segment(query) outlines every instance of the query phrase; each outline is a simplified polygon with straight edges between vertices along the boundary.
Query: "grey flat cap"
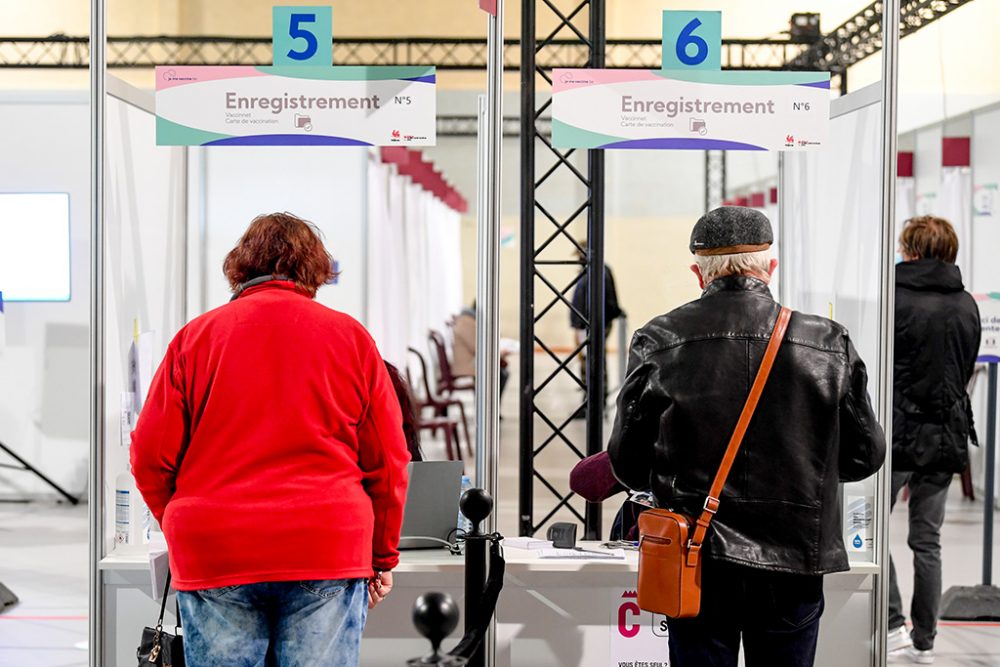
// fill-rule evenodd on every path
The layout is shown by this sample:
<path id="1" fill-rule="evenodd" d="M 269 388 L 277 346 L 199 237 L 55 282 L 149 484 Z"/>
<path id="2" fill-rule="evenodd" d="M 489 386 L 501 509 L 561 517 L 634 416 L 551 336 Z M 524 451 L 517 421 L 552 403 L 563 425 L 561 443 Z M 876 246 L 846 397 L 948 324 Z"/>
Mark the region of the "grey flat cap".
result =
<path id="1" fill-rule="evenodd" d="M 736 254 L 767 250 L 773 244 L 773 232 L 769 219 L 758 210 L 746 207 L 724 206 L 710 211 L 699 219 L 692 230 L 690 248 L 691 254 L 706 255 Z"/>

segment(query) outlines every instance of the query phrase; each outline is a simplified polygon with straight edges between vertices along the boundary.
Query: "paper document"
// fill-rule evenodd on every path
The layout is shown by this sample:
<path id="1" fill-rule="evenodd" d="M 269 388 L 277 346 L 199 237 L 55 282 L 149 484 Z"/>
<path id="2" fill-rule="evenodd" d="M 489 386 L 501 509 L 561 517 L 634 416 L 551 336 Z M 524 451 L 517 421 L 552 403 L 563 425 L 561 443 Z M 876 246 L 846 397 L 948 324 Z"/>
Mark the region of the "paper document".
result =
<path id="1" fill-rule="evenodd" d="M 160 532 L 153 532 L 150 537 L 149 550 L 149 558 L 151 578 L 152 596 L 155 601 L 159 601 L 162 597 L 163 592 L 169 570 L 167 547 L 165 536 Z"/>
<path id="2" fill-rule="evenodd" d="M 552 549 L 553 545 L 552 541 L 526 537 L 514 537 L 503 539 L 503 546 L 506 547 L 530 550 Z"/>
<path id="3" fill-rule="evenodd" d="M 625 560 L 625 551 L 622 549 L 606 550 L 589 550 L 567 549 L 552 548 L 540 550 L 539 557 L 544 559 L 609 560 Z"/>

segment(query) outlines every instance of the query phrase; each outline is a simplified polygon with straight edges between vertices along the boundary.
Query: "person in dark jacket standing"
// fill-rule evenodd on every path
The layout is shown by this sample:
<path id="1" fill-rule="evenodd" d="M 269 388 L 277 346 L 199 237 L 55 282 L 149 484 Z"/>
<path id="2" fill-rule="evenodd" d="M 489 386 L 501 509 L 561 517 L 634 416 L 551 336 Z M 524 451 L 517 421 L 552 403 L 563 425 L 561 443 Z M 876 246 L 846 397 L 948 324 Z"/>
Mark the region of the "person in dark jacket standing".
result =
<path id="1" fill-rule="evenodd" d="M 866 479 L 884 462 L 885 440 L 868 398 L 866 369 L 844 327 L 828 319 L 796 312 L 724 489 L 704 550 L 701 614 L 695 618 L 669 620 L 670 667 L 736 666 L 742 640 L 747 667 L 808 667 L 814 663 L 820 616 L 823 610 L 823 575 L 849 569 L 842 533 L 839 482 Z M 618 411 L 608 450 L 616 477 L 631 490 L 652 490 L 658 506 L 695 516 L 700 512 L 769 341 L 780 308 L 767 287 L 777 263 L 769 254 L 774 235 L 764 214 L 744 207 L 721 207 L 703 216 L 693 228 L 690 249 L 695 256 L 694 271 L 704 291 L 700 299 L 655 318 L 634 334 L 626 379 L 618 400 Z"/>
<path id="2" fill-rule="evenodd" d="M 907 633 L 894 565 L 890 565 L 890 590 L 889 649 L 908 654 L 917 664 L 931 664 L 942 585 L 940 539 L 948 488 L 954 475 L 963 471 L 968 463 L 968 441 L 975 436 L 967 386 L 973 373 L 980 340 L 980 318 L 974 298 L 964 290 L 960 269 L 955 264 L 958 248 L 957 235 L 948 220 L 924 215 L 907 221 L 900 238 L 900 252 L 904 261 L 896 266 L 896 281 L 892 483 L 893 501 L 903 487 L 910 489 L 908 543 L 914 554 L 915 584 L 911 605 L 912 633 Z"/>
<path id="3" fill-rule="evenodd" d="M 571 301 L 570 324 L 575 333 L 577 345 L 581 344 L 586 340 L 590 317 L 589 288 L 589 270 L 586 270 L 583 276 L 576 284 Z M 617 292 L 613 274 L 609 266 L 604 266 L 604 315 L 605 319 L 604 336 L 605 346 L 614 322 L 625 314 L 619 305 Z M 586 378 L 587 366 L 585 349 L 579 356 L 581 378 Z M 579 241 L 577 255 L 581 262 L 586 258 L 580 248 L 587 247 L 587 241 Z M 604 373 L 605 378 L 604 391 L 605 404 L 608 396 L 606 352 L 605 354 Z M 586 415 L 585 407 L 581 407 L 574 415 L 574 419 L 583 419 Z"/>

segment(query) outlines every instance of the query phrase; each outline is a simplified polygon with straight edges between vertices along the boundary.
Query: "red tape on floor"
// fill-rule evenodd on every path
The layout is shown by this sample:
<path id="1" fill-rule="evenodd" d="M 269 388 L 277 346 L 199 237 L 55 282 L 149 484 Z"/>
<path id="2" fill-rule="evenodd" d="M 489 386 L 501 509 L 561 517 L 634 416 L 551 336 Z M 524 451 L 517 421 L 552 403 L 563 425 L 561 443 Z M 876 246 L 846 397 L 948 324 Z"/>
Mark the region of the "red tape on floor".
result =
<path id="1" fill-rule="evenodd" d="M 88 620 L 88 615 L 66 615 L 62 616 L 54 615 L 8 615 L 0 614 L 0 621 L 5 620 L 38 621 L 84 621 Z"/>

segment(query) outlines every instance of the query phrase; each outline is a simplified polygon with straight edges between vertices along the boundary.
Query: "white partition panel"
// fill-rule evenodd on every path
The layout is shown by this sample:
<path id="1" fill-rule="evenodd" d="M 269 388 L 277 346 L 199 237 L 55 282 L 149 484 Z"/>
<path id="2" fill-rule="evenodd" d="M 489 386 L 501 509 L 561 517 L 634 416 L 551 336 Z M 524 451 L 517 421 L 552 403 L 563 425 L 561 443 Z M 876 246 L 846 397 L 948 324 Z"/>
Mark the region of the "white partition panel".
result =
<path id="1" fill-rule="evenodd" d="M 184 322 L 185 275 L 184 270 L 186 203 L 185 149 L 155 146 L 154 117 L 150 112 L 110 95 L 107 100 L 106 241 L 104 252 L 106 272 L 105 367 L 105 385 L 104 550 L 110 553 L 114 532 L 114 488 L 116 476 L 127 468 L 128 444 L 120 429 L 121 397 L 128 387 L 128 358 L 136 323 L 140 332 L 152 332 L 152 365 L 158 365 L 170 340 Z"/>
<path id="2" fill-rule="evenodd" d="M 868 367 L 869 389 L 874 404 L 878 403 L 877 388 L 880 369 L 892 360 L 879 358 L 880 267 L 882 255 L 881 159 L 882 133 L 880 83 L 834 101 L 831 107 L 830 140 L 822 152 L 786 154 L 783 164 L 783 185 L 782 198 L 785 268 L 782 278 L 788 305 L 802 311 L 832 318 L 846 326 L 860 355 Z M 874 588 L 861 587 L 846 599 L 851 603 L 824 616 L 819 664 L 864 664 L 858 657 L 847 660 L 837 652 L 848 646 L 871 655 L 873 645 L 859 641 L 875 633 Z M 872 566 L 878 561 L 872 543 L 882 521 L 888 521 L 887 510 L 879 500 L 879 488 L 875 477 L 842 486 L 845 542 L 853 569 Z"/>
<path id="3" fill-rule="evenodd" d="M 8 130 L 0 147 L 0 192 L 61 192 L 69 195 L 70 229 L 71 298 L 68 302 L 6 302 L 1 335 L 7 340 L 0 350 L 0 440 L 73 494 L 84 494 L 87 476 L 89 413 L 87 406 L 89 361 L 88 341 L 90 258 L 88 142 L 88 105 L 86 92 L 0 92 L 0 124 Z M 51 489 L 35 476 L 19 471 L 0 469 L 0 496 L 19 498 L 52 493 Z M 6 455 L 0 453 L 0 463 L 12 462 Z"/>
<path id="4" fill-rule="evenodd" d="M 785 216 L 784 235 L 786 268 L 782 278 L 786 285 L 787 305 L 798 310 L 832 318 L 847 327 L 856 348 L 868 367 L 873 404 L 877 402 L 875 378 L 880 364 L 878 349 L 879 275 L 881 214 L 880 177 L 881 114 L 877 87 L 871 87 L 837 100 L 832 109 L 829 147 L 820 152 L 787 154 L 784 161 L 785 190 L 781 194 Z M 875 482 L 873 477 L 862 482 L 844 485 L 845 509 L 853 506 L 857 509 L 876 495 Z M 874 562 L 870 543 L 853 545 L 857 533 L 845 529 L 847 547 L 852 561 Z"/>
<path id="5" fill-rule="evenodd" d="M 879 284 L 878 279 L 881 208 L 879 187 L 880 161 L 880 110 L 876 96 L 873 102 L 832 119 L 829 147 L 814 153 L 790 153 L 785 157 L 786 187 L 783 193 L 785 215 L 786 271 L 783 278 L 788 284 L 789 305 L 797 309 L 833 318 L 847 327 L 861 356 L 873 371 L 877 361 Z"/>
<path id="6" fill-rule="evenodd" d="M 232 294 L 222 272 L 223 260 L 254 217 L 261 214 L 286 211 L 313 222 L 321 231 L 328 249 L 339 264 L 341 274 L 336 284 L 322 287 L 316 296 L 319 302 L 364 321 L 366 205 L 367 153 L 365 148 L 337 147 L 239 147 L 204 148 L 204 218 L 201 223 L 205 231 L 204 292 L 206 296 L 203 308 L 207 310 L 225 304 Z"/>

